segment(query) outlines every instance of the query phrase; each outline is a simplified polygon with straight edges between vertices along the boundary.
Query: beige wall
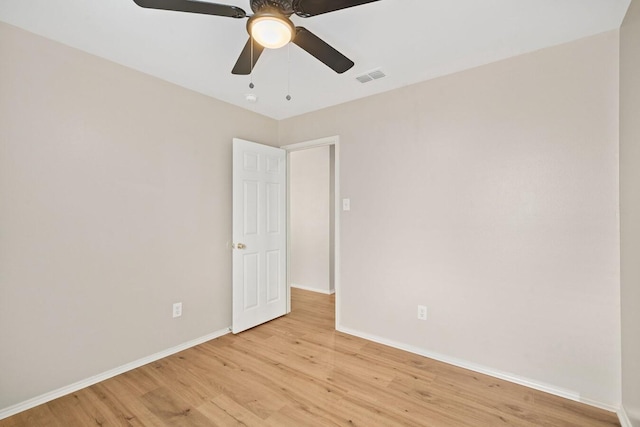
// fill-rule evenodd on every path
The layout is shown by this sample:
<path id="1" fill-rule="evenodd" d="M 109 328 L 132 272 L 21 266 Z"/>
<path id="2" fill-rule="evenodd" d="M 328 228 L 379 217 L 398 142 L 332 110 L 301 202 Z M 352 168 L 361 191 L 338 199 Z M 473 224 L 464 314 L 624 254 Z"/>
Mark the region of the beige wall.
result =
<path id="1" fill-rule="evenodd" d="M 330 146 L 325 146 L 304 150 L 291 152 L 289 156 L 290 196 L 290 239 L 291 245 L 290 264 L 290 283 L 294 286 L 327 293 L 332 292 L 330 274 Z"/>
<path id="2" fill-rule="evenodd" d="M 0 23 L 0 290 L 0 409 L 202 336 L 225 329 L 231 325 L 231 255 L 226 243 L 231 239 L 231 138 L 238 137 L 267 143 L 277 141 L 277 122 L 192 92 Z M 172 302 L 183 302 L 183 317 L 171 318 Z"/>
<path id="3" fill-rule="evenodd" d="M 633 0 L 621 29 L 620 112 L 620 181 L 621 215 L 621 283 L 622 320 L 622 402 L 633 426 L 640 427 L 640 203 L 640 25 L 640 4 L 638 0 Z"/>
<path id="4" fill-rule="evenodd" d="M 615 406 L 620 403 L 620 334 L 618 190 L 618 31 L 600 35 L 279 122 L 281 145 L 340 134 L 341 197 L 351 197 L 351 210 L 341 216 L 341 327 L 426 352 L 432 352 L 580 394 L 580 399 Z M 429 306 L 429 321 L 422 322 L 416 319 L 417 303 Z"/>

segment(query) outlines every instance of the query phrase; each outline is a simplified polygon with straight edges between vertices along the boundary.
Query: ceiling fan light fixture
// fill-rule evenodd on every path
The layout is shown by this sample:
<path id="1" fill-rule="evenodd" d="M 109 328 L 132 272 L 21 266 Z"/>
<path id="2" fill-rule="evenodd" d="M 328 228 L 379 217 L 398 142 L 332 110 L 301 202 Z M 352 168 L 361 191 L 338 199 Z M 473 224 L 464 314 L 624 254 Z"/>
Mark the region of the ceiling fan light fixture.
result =
<path id="1" fill-rule="evenodd" d="M 280 48 L 291 42 L 295 33 L 295 27 L 291 21 L 286 17 L 278 14 L 266 13 L 257 14 L 250 18 L 247 24 L 249 33 L 254 40 L 265 48 L 274 49 Z"/>

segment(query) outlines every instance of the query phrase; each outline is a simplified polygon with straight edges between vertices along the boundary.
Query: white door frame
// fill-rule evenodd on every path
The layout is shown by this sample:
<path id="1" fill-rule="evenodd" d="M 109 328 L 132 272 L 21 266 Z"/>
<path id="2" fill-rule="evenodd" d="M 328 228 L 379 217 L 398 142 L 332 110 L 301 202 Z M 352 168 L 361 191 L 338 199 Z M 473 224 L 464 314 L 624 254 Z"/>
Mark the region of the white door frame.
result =
<path id="1" fill-rule="evenodd" d="M 339 178 L 340 164 L 340 146 L 339 135 L 328 137 L 292 144 L 280 147 L 287 151 L 287 171 L 290 171 L 290 154 L 291 152 L 326 146 L 334 145 L 334 254 L 334 276 L 335 298 L 335 326 L 337 330 L 340 323 L 340 250 L 340 182 Z M 291 300 L 290 296 L 291 280 L 290 271 L 291 237 L 290 208 L 291 210 L 290 197 L 290 173 L 287 173 L 287 270 L 286 274 L 287 280 L 287 291 L 289 296 L 288 300 L 287 313 L 291 312 Z"/>

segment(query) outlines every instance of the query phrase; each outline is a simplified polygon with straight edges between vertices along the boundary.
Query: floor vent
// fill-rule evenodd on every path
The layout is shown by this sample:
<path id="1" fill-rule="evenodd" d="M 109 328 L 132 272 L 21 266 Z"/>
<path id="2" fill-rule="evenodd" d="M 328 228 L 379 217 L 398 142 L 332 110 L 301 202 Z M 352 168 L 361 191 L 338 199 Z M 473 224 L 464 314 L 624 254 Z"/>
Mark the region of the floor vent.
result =
<path id="1" fill-rule="evenodd" d="M 382 78 L 386 76 L 386 74 L 380 70 L 375 70 L 365 74 L 356 77 L 357 80 L 362 83 L 366 83 L 371 81 L 374 80 Z"/>

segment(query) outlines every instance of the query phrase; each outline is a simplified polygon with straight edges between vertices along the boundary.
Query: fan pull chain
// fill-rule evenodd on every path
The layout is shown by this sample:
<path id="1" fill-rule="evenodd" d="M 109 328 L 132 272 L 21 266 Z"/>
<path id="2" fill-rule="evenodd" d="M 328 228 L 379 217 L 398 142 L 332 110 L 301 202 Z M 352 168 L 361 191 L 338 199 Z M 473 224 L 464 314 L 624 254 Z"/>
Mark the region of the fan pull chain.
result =
<path id="1" fill-rule="evenodd" d="M 252 36 L 251 35 L 249 40 L 250 42 L 250 81 L 249 88 L 253 89 L 255 86 L 252 80 L 253 74 L 252 76 L 254 60 L 253 59 L 253 51 L 254 41 Z"/>
<path id="2" fill-rule="evenodd" d="M 287 47 L 287 54 L 288 58 L 287 63 L 287 90 L 286 101 L 290 101 L 292 98 L 290 94 L 290 82 L 291 66 L 290 53 L 290 49 L 291 43 L 289 43 Z"/>

